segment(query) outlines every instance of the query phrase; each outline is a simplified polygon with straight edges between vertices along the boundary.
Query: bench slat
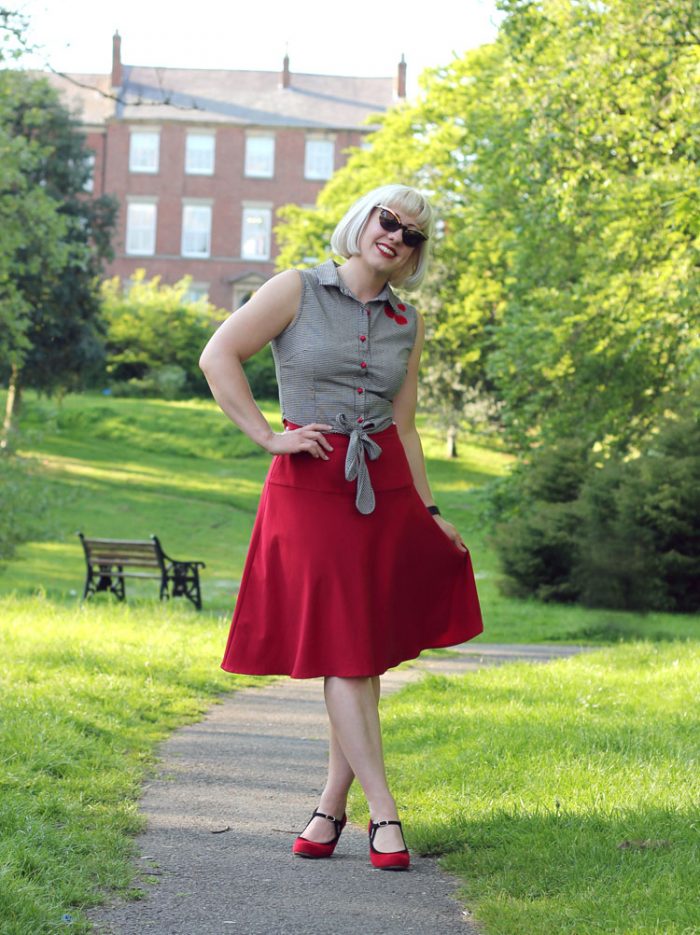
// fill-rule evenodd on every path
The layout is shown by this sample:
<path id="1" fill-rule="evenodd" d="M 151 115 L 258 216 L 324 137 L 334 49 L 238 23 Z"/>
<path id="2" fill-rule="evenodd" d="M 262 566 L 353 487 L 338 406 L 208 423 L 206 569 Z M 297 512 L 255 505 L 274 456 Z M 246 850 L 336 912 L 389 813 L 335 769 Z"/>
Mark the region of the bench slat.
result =
<path id="1" fill-rule="evenodd" d="M 127 540 L 117 539 L 95 538 L 89 538 L 85 537 L 84 540 L 87 545 L 96 544 L 104 544 L 118 546 L 118 545 L 131 546 L 146 546 L 151 548 L 155 548 L 155 543 L 151 540 Z"/>
<path id="2" fill-rule="evenodd" d="M 152 554 L 154 553 L 133 555 L 127 553 L 123 553 L 108 551 L 94 551 L 89 555 L 92 561 L 132 561 L 144 562 L 153 564 L 157 564 L 157 557 Z"/>

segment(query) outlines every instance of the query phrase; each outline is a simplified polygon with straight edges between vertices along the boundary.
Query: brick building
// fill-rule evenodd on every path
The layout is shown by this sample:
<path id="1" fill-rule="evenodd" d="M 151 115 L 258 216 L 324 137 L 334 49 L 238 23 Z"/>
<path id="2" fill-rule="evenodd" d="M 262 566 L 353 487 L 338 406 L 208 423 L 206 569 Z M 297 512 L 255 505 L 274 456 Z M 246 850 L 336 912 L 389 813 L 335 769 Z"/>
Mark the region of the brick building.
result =
<path id="1" fill-rule="evenodd" d="M 114 34 L 111 75 L 48 76 L 68 104 L 79 109 L 94 160 L 92 191 L 116 195 L 120 206 L 114 260 L 107 272 L 126 280 L 140 267 L 172 284 L 187 273 L 193 277 L 192 297 L 207 294 L 214 305 L 235 310 L 274 271 L 276 210 L 287 202 L 311 206 L 326 179 L 345 162 L 345 148 L 359 145 L 371 128 L 364 123 L 368 116 L 384 111 L 405 94 L 405 62 L 399 64 L 395 78 L 345 77 L 291 73 L 286 55 L 281 72 L 162 68 L 125 65 L 121 59 L 121 39 Z"/>

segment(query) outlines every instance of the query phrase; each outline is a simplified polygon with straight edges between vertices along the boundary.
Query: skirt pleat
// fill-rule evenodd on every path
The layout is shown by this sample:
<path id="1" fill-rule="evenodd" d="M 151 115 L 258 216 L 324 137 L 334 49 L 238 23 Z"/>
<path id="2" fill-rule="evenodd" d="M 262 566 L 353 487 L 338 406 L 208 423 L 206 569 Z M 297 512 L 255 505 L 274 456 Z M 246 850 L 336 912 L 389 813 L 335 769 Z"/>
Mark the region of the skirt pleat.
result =
<path id="1" fill-rule="evenodd" d="M 367 462 L 377 502 L 373 513 L 361 515 L 355 507 L 355 483 L 344 480 L 344 464 L 349 438 L 336 434 L 326 435 L 334 449 L 327 462 L 305 453 L 274 456 L 263 488 L 222 666 L 227 671 L 245 674 L 285 674 L 297 679 L 328 675 L 362 677 L 378 675 L 427 649 L 455 645 L 476 637 L 483 629 L 471 559 L 448 539 L 427 511 L 416 490 L 395 424 L 371 437 L 383 448 L 379 459 Z"/>

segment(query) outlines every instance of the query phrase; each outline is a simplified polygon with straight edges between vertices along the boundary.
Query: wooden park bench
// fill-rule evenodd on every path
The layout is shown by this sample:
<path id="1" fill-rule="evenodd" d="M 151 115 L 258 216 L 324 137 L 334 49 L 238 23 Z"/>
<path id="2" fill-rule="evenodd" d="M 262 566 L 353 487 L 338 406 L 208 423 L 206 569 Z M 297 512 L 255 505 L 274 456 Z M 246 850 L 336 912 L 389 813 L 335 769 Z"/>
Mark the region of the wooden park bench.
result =
<path id="1" fill-rule="evenodd" d="M 83 533 L 79 532 L 85 555 L 87 570 L 83 599 L 101 591 L 110 591 L 120 600 L 125 600 L 125 578 L 155 579 L 160 581 L 160 599 L 183 596 L 189 599 L 199 611 L 202 605 L 199 577 L 199 567 L 205 568 L 205 563 L 198 561 L 177 561 L 165 553 L 157 536 L 153 535 L 147 540 L 128 540 L 84 537 Z M 149 569 L 145 571 L 125 570 L 134 569 Z"/>

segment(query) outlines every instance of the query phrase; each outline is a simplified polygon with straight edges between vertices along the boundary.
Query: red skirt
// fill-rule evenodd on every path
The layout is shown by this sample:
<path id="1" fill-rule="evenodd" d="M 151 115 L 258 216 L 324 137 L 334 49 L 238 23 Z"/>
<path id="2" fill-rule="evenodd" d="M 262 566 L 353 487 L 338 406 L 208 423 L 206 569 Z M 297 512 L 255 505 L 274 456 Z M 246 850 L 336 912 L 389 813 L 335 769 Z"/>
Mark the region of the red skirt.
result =
<path id="1" fill-rule="evenodd" d="M 355 482 L 345 481 L 344 466 L 349 436 L 332 433 L 327 436 L 333 447 L 328 462 L 305 453 L 274 456 L 263 488 L 222 666 L 227 671 L 245 674 L 285 674 L 297 679 L 330 675 L 347 677 L 376 676 L 405 660 L 417 657 L 423 649 L 456 645 L 479 635 L 483 627 L 470 557 L 451 542 L 426 509 L 415 488 L 406 455 L 395 424 L 371 437 L 383 448 L 378 460 L 367 462 L 376 498 L 375 511 L 363 516 L 355 507 Z"/>

